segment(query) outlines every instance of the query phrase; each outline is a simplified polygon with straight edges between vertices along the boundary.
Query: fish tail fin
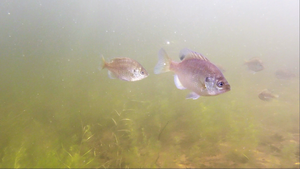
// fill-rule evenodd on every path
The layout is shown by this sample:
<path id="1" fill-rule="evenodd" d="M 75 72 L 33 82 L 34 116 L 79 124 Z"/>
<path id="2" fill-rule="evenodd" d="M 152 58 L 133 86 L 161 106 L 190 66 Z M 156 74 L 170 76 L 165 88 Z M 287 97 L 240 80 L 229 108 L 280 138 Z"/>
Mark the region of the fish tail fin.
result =
<path id="1" fill-rule="evenodd" d="M 154 73 L 157 74 L 158 74 L 170 71 L 170 68 L 171 60 L 168 56 L 164 49 L 162 48 L 161 48 L 158 53 L 158 62 L 155 67 L 154 69 Z"/>
<path id="2" fill-rule="evenodd" d="M 103 56 L 104 55 L 101 55 L 102 57 L 102 64 L 99 69 L 100 70 L 104 69 L 106 66 L 106 62 L 104 57 Z"/>

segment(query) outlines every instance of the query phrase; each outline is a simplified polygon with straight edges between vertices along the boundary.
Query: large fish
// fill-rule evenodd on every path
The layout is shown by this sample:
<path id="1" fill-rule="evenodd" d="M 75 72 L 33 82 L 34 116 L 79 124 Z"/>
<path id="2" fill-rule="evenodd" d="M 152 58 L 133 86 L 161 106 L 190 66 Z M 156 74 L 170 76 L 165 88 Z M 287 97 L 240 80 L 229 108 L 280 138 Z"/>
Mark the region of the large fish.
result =
<path id="1" fill-rule="evenodd" d="M 177 62 L 171 60 L 163 49 L 160 49 L 158 56 L 158 62 L 154 69 L 154 73 L 157 74 L 165 72 L 172 71 L 175 73 L 174 77 L 174 81 L 177 88 L 182 90 L 184 89 L 188 89 L 192 91 L 186 98 L 189 99 L 197 99 L 201 96 L 209 96 L 218 95 L 230 91 L 230 86 L 225 78 L 219 68 L 212 63 L 204 56 L 198 53 L 188 49 L 181 49 L 179 58 L 183 61 Z"/>
<path id="2" fill-rule="evenodd" d="M 105 68 L 109 69 L 108 70 L 108 74 L 109 78 L 114 79 L 118 79 L 126 81 L 136 81 L 141 80 L 147 77 L 148 75 L 147 71 L 143 68 L 141 64 L 134 60 L 130 58 L 125 57 L 121 57 L 115 58 L 109 62 L 106 62 L 104 58 L 102 56 L 103 64 L 102 69 Z"/>

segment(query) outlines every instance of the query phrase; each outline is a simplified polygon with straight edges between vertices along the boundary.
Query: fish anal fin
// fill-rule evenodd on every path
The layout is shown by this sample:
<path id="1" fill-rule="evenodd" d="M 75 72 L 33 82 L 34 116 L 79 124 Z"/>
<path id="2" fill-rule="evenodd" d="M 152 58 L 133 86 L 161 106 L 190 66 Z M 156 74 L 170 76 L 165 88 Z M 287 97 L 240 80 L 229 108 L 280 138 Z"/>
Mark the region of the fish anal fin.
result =
<path id="1" fill-rule="evenodd" d="M 174 82 L 177 88 L 181 90 L 187 89 L 181 84 L 181 83 L 177 75 L 174 75 Z"/>
<path id="2" fill-rule="evenodd" d="M 191 99 L 195 100 L 199 98 L 201 96 L 195 93 L 196 92 L 192 92 L 190 93 L 186 96 L 186 99 Z"/>
<path id="3" fill-rule="evenodd" d="M 116 79 L 117 77 L 116 78 L 115 74 L 108 70 L 108 77 L 111 79 Z"/>

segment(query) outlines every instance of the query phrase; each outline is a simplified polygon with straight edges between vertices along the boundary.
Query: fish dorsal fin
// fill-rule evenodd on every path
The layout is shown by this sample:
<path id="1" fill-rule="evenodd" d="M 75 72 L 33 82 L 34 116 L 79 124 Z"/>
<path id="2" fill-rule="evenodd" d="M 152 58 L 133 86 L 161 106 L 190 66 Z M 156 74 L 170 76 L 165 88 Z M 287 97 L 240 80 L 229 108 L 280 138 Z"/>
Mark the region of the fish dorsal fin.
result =
<path id="1" fill-rule="evenodd" d="M 205 61 L 209 61 L 206 57 L 199 53 L 198 53 L 186 48 L 185 48 L 181 50 L 179 56 L 180 60 L 189 59 L 193 58 L 196 59 L 200 59 Z"/>

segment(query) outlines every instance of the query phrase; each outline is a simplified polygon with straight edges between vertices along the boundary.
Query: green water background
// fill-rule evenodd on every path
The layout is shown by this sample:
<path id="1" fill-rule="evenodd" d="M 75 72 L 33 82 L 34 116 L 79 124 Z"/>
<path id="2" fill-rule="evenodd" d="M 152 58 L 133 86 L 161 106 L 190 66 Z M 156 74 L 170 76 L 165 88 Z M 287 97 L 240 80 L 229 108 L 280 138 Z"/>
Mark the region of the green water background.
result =
<path id="1" fill-rule="evenodd" d="M 0 167 L 10 168 L 41 167 L 103 168 L 152 167 L 200 168 L 223 167 L 283 167 L 299 167 L 299 2 L 295 0 L 281 1 L 251 1 L 194 1 L 190 0 L 174 1 L 135 1 L 131 0 L 117 1 L 48 1 L 44 0 L 10 1 L 2 0 L 0 4 L 0 79 Z M 179 61 L 179 51 L 186 47 L 201 53 L 214 63 L 222 65 L 226 70 L 224 74 L 231 86 L 230 92 L 215 97 L 201 97 L 197 100 L 185 100 L 188 90 L 178 90 L 174 85 L 172 73 L 154 75 L 153 69 L 157 61 L 158 50 L 163 47 L 173 60 Z M 127 82 L 109 79 L 106 70 L 98 70 L 101 64 L 101 55 L 108 59 L 119 56 L 130 57 L 139 61 L 148 71 L 150 75 L 146 79 L 135 82 Z M 265 64 L 265 70 L 253 74 L 242 64 L 251 57 L 259 57 Z M 286 80 L 276 79 L 274 72 L 281 68 L 286 68 L 297 74 L 296 78 Z M 266 88 L 281 97 L 268 102 L 260 100 L 257 95 Z"/>

